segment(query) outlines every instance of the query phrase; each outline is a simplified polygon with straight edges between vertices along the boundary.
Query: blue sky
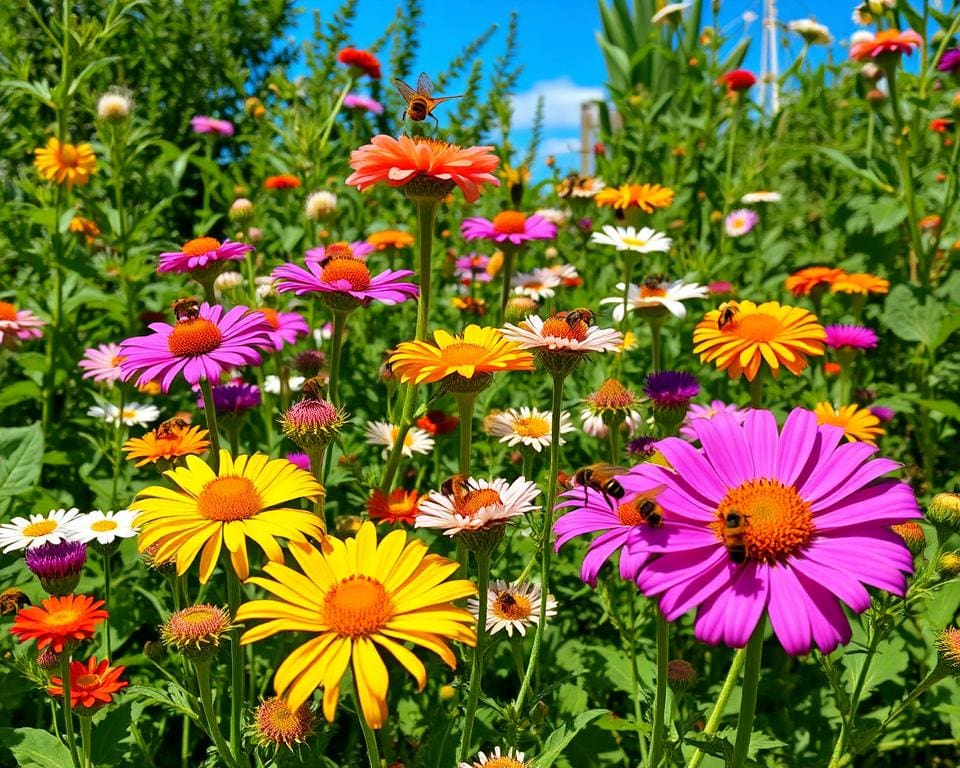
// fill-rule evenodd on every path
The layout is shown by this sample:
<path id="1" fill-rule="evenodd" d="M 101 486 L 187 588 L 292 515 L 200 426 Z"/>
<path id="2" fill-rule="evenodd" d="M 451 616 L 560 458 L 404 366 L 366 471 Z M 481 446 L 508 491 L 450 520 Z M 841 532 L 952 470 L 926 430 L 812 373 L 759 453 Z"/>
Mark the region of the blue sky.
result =
<path id="1" fill-rule="evenodd" d="M 546 121 L 541 155 L 556 154 L 561 168 L 576 166 L 579 137 L 579 103 L 602 96 L 606 72 L 594 33 L 601 28 L 597 0 L 484 0 L 467 4 L 443 0 L 423 0 L 422 44 L 414 71 L 439 72 L 471 40 L 493 23 L 500 26 L 482 54 L 489 62 L 501 53 L 509 14 L 515 9 L 519 14 L 521 76 L 514 101 L 515 145 L 524 148 L 529 137 L 529 127 L 538 96 L 545 97 Z M 846 40 L 854 29 L 851 17 L 854 0 L 778 0 L 780 21 L 813 17 L 830 27 L 835 40 Z M 723 0 L 720 19 L 725 34 L 738 36 L 744 32 L 755 39 L 744 66 L 759 72 L 760 18 L 747 23 L 743 15 L 751 12 L 759 17 L 762 11 L 762 0 Z M 395 12 L 398 0 L 359 0 L 357 19 L 354 24 L 352 43 L 362 48 L 378 37 Z M 299 41 L 309 38 L 313 8 L 326 14 L 334 4 L 331 0 L 305 0 L 299 26 L 291 32 Z M 781 49 L 780 70 L 786 68 L 801 48 L 797 39 L 783 32 L 781 36 L 790 42 L 790 47 Z"/>

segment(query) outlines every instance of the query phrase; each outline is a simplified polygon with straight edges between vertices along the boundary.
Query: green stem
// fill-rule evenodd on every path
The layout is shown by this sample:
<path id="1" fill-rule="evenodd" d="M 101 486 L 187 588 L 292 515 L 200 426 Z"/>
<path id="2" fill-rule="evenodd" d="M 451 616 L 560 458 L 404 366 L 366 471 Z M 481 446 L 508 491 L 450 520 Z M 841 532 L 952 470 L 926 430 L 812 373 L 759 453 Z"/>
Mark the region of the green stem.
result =
<path id="1" fill-rule="evenodd" d="M 629 302 L 629 291 L 635 259 L 631 253 L 625 252 L 623 259 L 623 301 L 622 306 L 623 316 L 620 323 L 620 330 L 625 336 L 627 323 Z"/>
<path id="2" fill-rule="evenodd" d="M 237 768 L 237 762 L 222 734 L 218 723 L 212 700 L 212 688 L 210 676 L 210 660 L 194 663 L 203 713 L 207 724 L 207 731 L 224 763 L 230 768 Z M 234 693 L 233 700 L 239 700 Z"/>
<path id="3" fill-rule="evenodd" d="M 439 200 L 430 198 L 415 199 L 418 233 L 420 291 L 419 295 L 416 340 L 426 340 L 429 320 L 429 308 L 431 293 L 432 267 L 432 246 L 436 215 Z"/>
<path id="4" fill-rule="evenodd" d="M 529 481 L 534 481 L 533 465 L 534 457 L 533 450 L 525 446 L 522 450 L 522 477 Z"/>
<path id="5" fill-rule="evenodd" d="M 764 616 L 759 621 L 747 645 L 744 674 L 741 690 L 741 705 L 733 756 L 729 768 L 742 768 L 746 765 L 754 719 L 761 668 L 763 638 L 766 621 Z"/>
<path id="6" fill-rule="evenodd" d="M 610 451 L 610 462 L 615 465 L 618 463 L 620 455 L 620 447 L 619 443 L 620 433 L 621 419 L 619 417 L 611 423 L 607 424 L 608 436 Z"/>
<path id="7" fill-rule="evenodd" d="M 498 327 L 504 324 L 506 308 L 510 297 L 511 291 L 512 276 L 515 268 L 516 257 L 520 247 L 504 242 L 501 247 L 504 257 L 501 272 L 502 278 L 501 295 L 498 318 Z"/>
<path id="8" fill-rule="evenodd" d="M 634 708 L 635 723 L 639 725 L 642 721 L 642 709 L 640 696 L 638 656 L 636 649 L 636 596 L 632 585 L 628 585 L 630 592 L 630 598 L 628 602 L 628 619 L 630 630 L 630 642 L 628 651 L 631 662 L 631 690 Z M 637 734 L 640 747 L 643 753 L 645 744 L 642 732 L 638 729 Z"/>
<path id="9" fill-rule="evenodd" d="M 662 343 L 661 330 L 663 322 L 663 318 L 652 318 L 649 322 L 651 334 L 651 347 L 652 371 L 656 372 L 661 370 L 661 355 Z"/>
<path id="10" fill-rule="evenodd" d="M 213 135 L 208 135 L 206 140 L 205 155 L 206 162 L 204 165 L 202 174 L 203 190 L 203 204 L 201 212 L 201 220 L 206 221 L 210 215 L 211 180 L 209 176 L 209 168 L 213 161 L 213 144 L 214 140 Z M 198 236 L 205 234 L 197 231 Z"/>
<path id="11" fill-rule="evenodd" d="M 651 737 L 650 768 L 658 768 L 662 759 L 667 686 L 668 682 L 669 643 L 668 624 L 661 612 L 657 609 L 656 624 L 656 657 L 657 671 L 654 710 L 653 728 Z"/>
<path id="12" fill-rule="evenodd" d="M 52 322 L 46 337 L 46 369 L 44 377 L 44 396 L 42 408 L 41 423 L 45 439 L 50 440 L 49 430 L 56 402 L 55 391 L 57 366 L 56 361 L 62 316 L 62 271 L 61 266 L 64 262 L 64 243 L 59 228 L 59 222 L 62 216 L 63 198 L 64 192 L 59 186 L 56 192 L 55 213 L 51 234 L 53 257 L 50 269 L 53 280 L 53 294 L 54 298 L 51 316 Z"/>
<path id="13" fill-rule="evenodd" d="M 243 765 L 246 761 L 243 756 L 242 728 L 244 696 L 244 669 L 243 650 L 240 644 L 241 628 L 238 626 L 230 631 L 231 645 L 231 688 L 230 692 L 231 708 L 231 723 L 230 740 L 232 752 L 238 765 Z M 235 619 L 241 600 L 241 583 L 228 557 L 224 559 L 227 578 L 228 605 L 231 617 Z"/>
<path id="14" fill-rule="evenodd" d="M 731 205 L 733 201 L 733 185 L 732 181 L 733 171 L 733 161 L 735 149 L 740 112 L 740 96 L 738 95 L 736 104 L 734 105 L 728 133 L 728 143 L 725 174 L 724 190 L 725 204 L 724 214 L 728 214 Z"/>
<path id="15" fill-rule="evenodd" d="M 726 678 L 705 726 L 702 733 L 705 737 L 716 733 L 728 701 L 738 681 L 746 659 L 746 649 L 738 649 L 735 654 Z M 701 749 L 696 748 L 685 768 L 698 768 L 704 758 L 705 754 Z"/>
<path id="16" fill-rule="evenodd" d="M 112 551 L 112 545 L 108 545 L 103 552 L 104 589 L 106 606 L 108 611 L 112 610 L 111 597 L 111 583 L 110 562 Z M 113 660 L 112 653 L 110 631 L 110 621 L 108 616 L 104 621 L 104 637 L 106 653 L 106 659 Z"/>
<path id="17" fill-rule="evenodd" d="M 475 556 L 478 574 L 478 587 L 479 599 L 477 633 L 477 639 L 474 647 L 469 686 L 469 690 L 460 747 L 460 761 L 466 761 L 471 752 L 471 740 L 481 688 L 481 682 L 483 670 L 483 647 L 486 637 L 486 630 L 490 565 L 490 551 L 476 551 Z M 542 602 L 546 601 L 545 595 Z"/>
<path id="18" fill-rule="evenodd" d="M 870 637 L 866 653 L 849 700 L 849 709 L 845 714 L 841 712 L 841 728 L 831 758 L 830 766 L 835 766 L 846 751 L 850 734 L 855 723 L 860 699 L 870 666 L 878 648 L 881 638 L 875 627 L 870 632 Z"/>
<path id="19" fill-rule="evenodd" d="M 354 79 L 349 76 L 347 82 L 340 93 L 331 113 L 325 125 L 316 149 L 320 150 L 325 146 L 333 127 L 336 118 L 342 107 L 346 97 L 349 93 L 354 83 Z"/>
<path id="20" fill-rule="evenodd" d="M 90 716 L 80 716 L 81 732 L 82 765 L 86 768 L 93 768 L 92 753 L 92 721 Z"/>
<path id="21" fill-rule="evenodd" d="M 71 654 L 65 650 L 60 657 L 60 669 L 62 682 L 65 729 L 67 741 L 73 764 L 77 768 L 80 764 L 80 760 L 78 755 L 74 729 L 72 703 L 70 670 Z"/>
<path id="22" fill-rule="evenodd" d="M 375 733 L 367 722 L 361 707 L 359 694 L 355 677 L 353 678 L 353 693 L 357 715 L 363 735 L 365 744 L 367 749 L 369 764 L 370 768 L 382 768 L 382 763 L 380 756 Z"/>
<path id="23" fill-rule="evenodd" d="M 758 409 L 762 407 L 763 382 L 762 373 L 758 371 L 754 379 L 750 383 L 750 388 L 751 408 Z"/>
<path id="24" fill-rule="evenodd" d="M 472 432 L 474 408 L 478 393 L 472 392 L 470 393 L 456 393 L 455 398 L 457 403 L 460 422 L 460 443 L 459 472 L 469 477 L 471 465 L 472 443 Z"/>
<path id="25" fill-rule="evenodd" d="M 210 457 L 212 461 L 212 467 L 215 474 L 219 474 L 220 458 L 220 439 L 217 418 L 211 386 L 209 382 L 206 378 L 201 378 L 200 384 L 204 405 L 204 412 L 212 446 L 210 453 Z"/>
<path id="26" fill-rule="evenodd" d="M 343 311 L 334 311 L 333 330 L 330 364 L 330 371 L 328 387 L 328 399 L 335 405 L 339 405 L 337 387 L 339 379 L 341 355 L 345 327 L 349 312 Z"/>

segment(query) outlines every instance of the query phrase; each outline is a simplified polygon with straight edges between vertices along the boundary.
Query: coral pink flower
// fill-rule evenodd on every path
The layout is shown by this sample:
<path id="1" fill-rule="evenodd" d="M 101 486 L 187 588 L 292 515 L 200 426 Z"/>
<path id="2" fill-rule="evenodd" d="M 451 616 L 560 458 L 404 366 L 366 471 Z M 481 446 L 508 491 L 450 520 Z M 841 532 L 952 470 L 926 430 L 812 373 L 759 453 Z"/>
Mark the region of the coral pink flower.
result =
<path id="1" fill-rule="evenodd" d="M 461 231 L 466 240 L 484 239 L 498 243 L 508 241 L 516 246 L 529 240 L 538 239 L 543 240 L 556 238 L 557 226 L 543 217 L 535 214 L 528 217 L 518 211 L 503 211 L 490 220 L 480 217 L 466 218 L 461 225 Z"/>
<path id="2" fill-rule="evenodd" d="M 215 133 L 222 136 L 232 136 L 235 130 L 233 124 L 228 121 L 201 115 L 197 115 L 191 119 L 191 128 L 197 133 Z"/>
<path id="3" fill-rule="evenodd" d="M 902 31 L 895 29 L 880 30 L 876 35 L 855 42 L 851 45 L 850 54 L 852 59 L 860 61 L 870 58 L 874 59 L 886 55 L 891 55 L 912 54 L 915 47 L 922 45 L 923 41 L 920 35 L 912 30 Z"/>
<path id="4" fill-rule="evenodd" d="M 184 273 L 198 271 L 215 266 L 225 266 L 220 262 L 233 261 L 242 261 L 248 253 L 254 250 L 253 245 L 226 240 L 222 243 L 217 239 L 209 237 L 199 237 L 191 240 L 183 245 L 181 251 L 161 253 L 157 271 L 161 273 L 169 272 Z"/>
<path id="5" fill-rule="evenodd" d="M 83 357 L 78 364 L 80 368 L 84 369 L 83 378 L 92 378 L 94 381 L 112 383 L 122 377 L 120 350 L 120 345 L 111 343 L 112 344 L 100 344 L 96 347 L 86 349 Z"/>
<path id="6" fill-rule="evenodd" d="M 13 348 L 19 340 L 33 339 L 42 337 L 41 328 L 45 325 L 44 321 L 28 310 L 19 310 L 11 303 L 0 301 L 0 347 Z"/>
<path id="7" fill-rule="evenodd" d="M 299 338 L 307 336 L 309 332 L 309 327 L 306 321 L 299 313 L 291 312 L 279 312 L 271 308 L 261 308 L 256 310 L 264 315 L 272 328 L 269 334 L 274 347 L 277 351 L 281 350 L 284 344 L 296 344 Z"/>
<path id="8" fill-rule="evenodd" d="M 663 511 L 661 526 L 640 526 L 630 553 L 656 555 L 639 572 L 636 583 L 647 596 L 660 596 L 660 609 L 669 622 L 698 607 L 695 634 L 703 642 L 741 647 L 746 644 L 765 611 L 787 654 L 806 654 L 814 643 L 824 654 L 849 641 L 852 632 L 841 602 L 858 614 L 871 604 L 867 585 L 902 596 L 914 564 L 911 553 L 890 527 L 921 516 L 914 494 L 906 483 L 886 476 L 901 466 L 890 459 L 873 458 L 877 447 L 859 441 L 841 445 L 843 430 L 818 423 L 815 413 L 797 407 L 779 432 L 772 412 L 752 409 L 741 424 L 727 412 L 689 422 L 703 447 L 698 449 L 680 438 L 666 438 L 655 445 L 671 468 L 645 463 L 618 478 L 627 492 L 644 492 L 653 486 L 662 488 L 655 498 Z M 728 534 L 736 526 L 736 539 Z"/>
<path id="9" fill-rule="evenodd" d="M 273 269 L 272 276 L 277 282 L 276 288 L 279 293 L 293 292 L 297 295 L 308 293 L 335 294 L 349 297 L 359 305 L 366 305 L 375 300 L 390 305 L 400 303 L 418 295 L 417 285 L 402 280 L 414 274 L 411 270 L 387 270 L 372 278 L 365 262 L 352 258 L 335 258 L 321 266 L 320 261 L 305 261 L 306 269 L 290 262 Z"/>
<path id="10" fill-rule="evenodd" d="M 150 323 L 151 334 L 127 339 L 121 343 L 123 380 L 137 378 L 138 386 L 160 378 L 162 392 L 167 392 L 176 376 L 182 373 L 188 383 L 197 384 L 202 378 L 215 383 L 224 371 L 246 364 L 259 364 L 262 360 L 259 350 L 274 347 L 270 335 L 273 329 L 262 313 L 249 311 L 246 306 L 237 306 L 226 312 L 222 306 L 180 302 L 176 309 L 177 319 L 174 325 L 162 322 Z"/>

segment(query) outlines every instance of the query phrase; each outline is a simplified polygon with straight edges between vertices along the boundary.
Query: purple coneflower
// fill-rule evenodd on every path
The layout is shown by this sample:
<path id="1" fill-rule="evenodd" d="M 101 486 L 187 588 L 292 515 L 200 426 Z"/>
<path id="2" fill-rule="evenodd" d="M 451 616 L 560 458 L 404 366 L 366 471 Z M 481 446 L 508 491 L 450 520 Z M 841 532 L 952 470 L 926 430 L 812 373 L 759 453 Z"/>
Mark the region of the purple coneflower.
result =
<path id="1" fill-rule="evenodd" d="M 686 410 L 691 400 L 699 394 L 700 386 L 696 377 L 688 372 L 680 371 L 659 371 L 648 375 L 644 388 L 644 392 L 650 399 L 655 409 L 681 409 Z"/>
<path id="2" fill-rule="evenodd" d="M 49 543 L 40 547 L 27 549 L 25 555 L 26 565 L 38 578 L 42 586 L 50 595 L 63 596 L 72 593 L 79 581 L 80 574 L 86 562 L 86 543 L 65 540 L 58 543 Z"/>

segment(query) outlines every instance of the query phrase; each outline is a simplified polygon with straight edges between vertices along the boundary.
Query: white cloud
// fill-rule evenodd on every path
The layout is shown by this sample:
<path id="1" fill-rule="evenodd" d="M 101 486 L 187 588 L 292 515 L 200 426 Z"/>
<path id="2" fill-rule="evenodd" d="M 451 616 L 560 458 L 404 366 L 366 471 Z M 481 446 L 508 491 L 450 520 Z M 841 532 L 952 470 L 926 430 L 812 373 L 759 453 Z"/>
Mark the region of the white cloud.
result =
<path id="1" fill-rule="evenodd" d="M 580 138 L 576 136 L 558 137 L 547 138 L 543 140 L 539 148 L 539 154 L 542 156 L 550 155 L 559 156 L 574 154 L 580 152 Z"/>
<path id="2" fill-rule="evenodd" d="M 600 86 L 580 86 L 567 77 L 561 77 L 550 80 L 537 81 L 528 91 L 517 94 L 512 98 L 513 128 L 528 128 L 532 126 L 539 97 L 544 99 L 544 127 L 560 127 L 567 128 L 580 126 L 581 103 L 603 98 L 604 92 Z"/>

